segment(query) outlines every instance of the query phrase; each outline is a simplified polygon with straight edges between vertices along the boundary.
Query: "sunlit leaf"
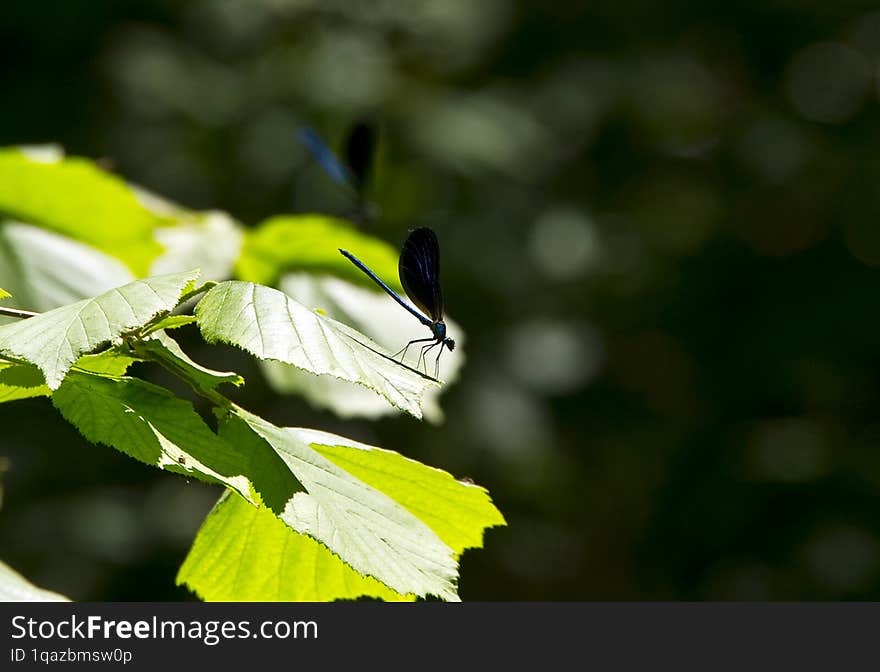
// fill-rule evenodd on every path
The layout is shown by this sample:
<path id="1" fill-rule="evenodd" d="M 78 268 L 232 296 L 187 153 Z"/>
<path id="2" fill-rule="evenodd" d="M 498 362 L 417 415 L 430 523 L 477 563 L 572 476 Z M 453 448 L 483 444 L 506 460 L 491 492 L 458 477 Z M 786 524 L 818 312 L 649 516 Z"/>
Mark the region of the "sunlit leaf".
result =
<path id="1" fill-rule="evenodd" d="M 164 247 L 164 251 L 150 266 L 150 275 L 157 275 L 180 271 L 195 267 L 200 268 L 204 280 L 224 280 L 231 277 L 234 264 L 241 251 L 243 236 L 241 226 L 226 214 L 221 212 L 194 213 L 176 212 L 181 221 L 175 226 L 160 227 L 155 230 L 155 238 Z"/>
<path id="2" fill-rule="evenodd" d="M 332 566 L 347 590 L 375 596 L 394 597 L 368 581 L 356 580 L 328 557 L 331 552 L 363 576 L 370 576 L 399 594 L 432 595 L 456 601 L 457 564 L 454 551 L 430 527 L 396 501 L 318 454 L 307 442 L 316 437 L 301 430 L 280 428 L 239 408 L 222 422 L 220 434 L 213 432 L 186 401 L 157 386 L 133 378 L 112 378 L 72 371 L 52 397 L 54 405 L 89 441 L 111 446 L 147 464 L 230 487 L 254 505 L 265 505 L 294 531 L 306 535 L 326 546 L 324 550 L 305 540 L 292 541 L 313 556 L 305 567 Z M 214 583 L 206 591 L 236 589 Z M 320 597 L 330 599 L 331 582 Z M 376 459 L 388 459 L 386 454 L 376 451 Z M 388 469 L 377 466 L 372 473 L 384 473 Z M 232 544 L 245 552 L 249 544 Z M 328 435 L 319 435 L 318 441 L 328 442 Z M 353 596 L 335 593 L 332 598 Z M 345 443 L 339 436 L 331 441 Z M 271 538 L 284 537 L 276 531 Z M 249 576 L 251 584 L 260 580 Z"/>
<path id="3" fill-rule="evenodd" d="M 398 352 L 409 340 L 428 337 L 431 333 L 383 292 L 367 289 L 333 277 L 298 273 L 285 275 L 280 284 L 280 289 L 302 304 L 323 310 L 325 314 L 362 332 L 389 352 Z M 277 392 L 301 394 L 317 407 L 330 409 L 342 417 L 379 417 L 396 411 L 380 397 L 369 390 L 329 377 L 318 379 L 293 366 L 267 360 L 262 365 L 268 381 Z M 456 380 L 465 358 L 465 335 L 457 323 L 447 317 L 447 332 L 457 340 L 455 351 L 444 350 L 440 359 L 439 376 L 445 385 L 427 388 L 422 400 L 422 408 L 425 418 L 436 423 L 444 419 L 439 400 L 446 386 Z M 406 362 L 413 367 L 417 367 L 421 343 L 409 348 Z M 436 347 L 425 366 L 432 375 L 434 371 L 434 357 L 438 351 Z"/>
<path id="4" fill-rule="evenodd" d="M 357 442 L 330 433 L 309 429 L 291 429 L 299 438 L 335 464 L 362 481 L 386 494 L 422 520 L 448 545 L 459 555 L 464 549 L 481 547 L 485 529 L 506 524 L 504 518 L 492 502 L 488 492 L 482 487 L 455 479 L 451 474 L 405 457 L 396 452 Z"/>
<path id="5" fill-rule="evenodd" d="M 400 594 L 414 593 L 419 596 L 435 595 L 446 600 L 458 600 L 456 587 L 458 567 L 454 551 L 428 526 L 387 495 L 367 485 L 319 454 L 306 443 L 296 429 L 278 427 L 237 407 L 234 413 L 246 422 L 255 435 L 272 447 L 306 490 L 293 494 L 279 517 L 296 531 L 306 534 L 321 542 L 362 574 L 372 576 Z"/>
<path id="6" fill-rule="evenodd" d="M 306 271 L 312 273 L 324 273 L 347 279 L 356 284 L 373 287 L 372 281 L 340 254 L 339 248 L 348 249 L 377 273 L 393 289 L 401 291 L 397 268 L 399 252 L 385 241 L 363 233 L 345 221 L 320 215 L 274 216 L 247 234 L 241 256 L 236 265 L 236 278 L 266 285 L 275 285 L 284 274 L 291 271 Z"/>
<path id="7" fill-rule="evenodd" d="M 0 403 L 23 399 L 49 395 L 50 391 L 41 372 L 36 366 L 26 363 L 7 362 L 0 360 Z"/>
<path id="8" fill-rule="evenodd" d="M 136 281 L 112 290 L 92 299 L 87 299 L 43 313 L 35 317 L 0 326 L 0 355 L 10 359 L 22 360 L 36 365 L 43 373 L 50 389 L 57 389 L 70 367 L 81 355 L 92 352 L 102 345 L 110 343 L 124 332 L 144 324 L 160 312 L 169 311 L 176 305 L 181 295 L 197 276 L 197 270 Z"/>
<path id="9" fill-rule="evenodd" d="M 53 403 L 67 421 L 72 424 L 91 442 L 110 446 L 144 463 L 177 473 L 228 486 L 253 502 L 252 487 L 248 472 L 257 468 L 256 456 L 251 459 L 211 430 L 187 401 L 180 399 L 164 388 L 133 378 L 114 379 L 73 372 L 52 395 Z"/>
<path id="10" fill-rule="evenodd" d="M 153 237 L 153 229 L 169 221 L 142 205 L 132 189 L 124 180 L 99 168 L 91 161 L 76 157 L 64 157 L 59 153 L 36 152 L 13 148 L 0 149 L 0 214 L 50 229 L 89 244 L 123 261 L 138 275 L 146 275 L 150 262 L 163 250 Z"/>
<path id="11" fill-rule="evenodd" d="M 261 359 L 274 360 L 293 365 L 315 374 L 331 376 L 360 384 L 379 393 L 393 405 L 417 417 L 422 417 L 421 400 L 425 390 L 436 384 L 433 380 L 394 361 L 390 355 L 366 337 L 347 326 L 309 309 L 277 290 L 247 282 L 231 281 L 218 284 L 201 299 L 195 311 L 203 335 L 208 342 L 224 342 L 241 348 Z"/>
<path id="12" fill-rule="evenodd" d="M 0 288 L 0 300 L 11 297 L 12 295 L 4 289 Z"/>
<path id="13" fill-rule="evenodd" d="M 0 561 L 0 602 L 68 602 L 69 598 L 54 592 L 39 588 L 28 581 L 20 574 L 4 563 Z"/>
<path id="14" fill-rule="evenodd" d="M 129 350 L 122 349 L 111 349 L 95 354 L 84 355 L 76 361 L 72 369 L 84 373 L 92 373 L 112 377 L 123 376 L 129 368 L 137 359 L 131 356 Z"/>
<path id="15" fill-rule="evenodd" d="M 32 226 L 14 222 L 4 222 L 0 227 L 0 283 L 14 294 L 14 301 L 10 304 L 24 309 L 42 312 L 96 295 L 134 280 L 134 276 L 126 266 L 114 257 L 73 239 Z"/>
<path id="16" fill-rule="evenodd" d="M 208 601 L 325 601 L 371 597 L 390 601 L 408 599 L 372 578 L 363 576 L 311 537 L 295 532 L 266 508 L 254 506 L 232 493 L 226 493 L 206 518 L 177 576 L 177 584 L 185 584 L 201 598 Z"/>
<path id="17" fill-rule="evenodd" d="M 42 372 L 33 364 L 0 360 L 0 403 L 42 396 L 49 396 L 52 392 L 45 383 Z M 79 358 L 72 368 L 81 371 L 113 376 L 121 376 L 135 360 L 125 355 L 109 351 L 95 355 L 85 355 Z"/>
<path id="18" fill-rule="evenodd" d="M 154 323 L 150 324 L 147 330 L 150 332 L 164 330 L 173 330 L 197 322 L 196 316 L 180 314 L 181 315 L 169 315 Z"/>

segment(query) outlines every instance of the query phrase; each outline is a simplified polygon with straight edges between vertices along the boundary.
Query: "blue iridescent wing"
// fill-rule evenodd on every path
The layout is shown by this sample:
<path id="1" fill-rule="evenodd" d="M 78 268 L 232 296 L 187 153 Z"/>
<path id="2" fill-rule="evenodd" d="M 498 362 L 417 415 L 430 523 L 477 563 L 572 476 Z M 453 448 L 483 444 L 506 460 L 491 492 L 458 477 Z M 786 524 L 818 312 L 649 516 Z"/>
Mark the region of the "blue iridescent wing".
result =
<path id="1" fill-rule="evenodd" d="M 346 186 L 351 186 L 350 173 L 335 155 L 316 131 L 309 127 L 302 127 L 299 132 L 299 139 L 315 160 L 332 179 L 339 184 Z"/>
<path id="2" fill-rule="evenodd" d="M 403 246 L 399 261 L 399 277 L 407 295 L 413 303 L 435 322 L 443 321 L 444 308 L 440 280 L 439 245 L 435 233 L 428 227 L 411 230 Z"/>

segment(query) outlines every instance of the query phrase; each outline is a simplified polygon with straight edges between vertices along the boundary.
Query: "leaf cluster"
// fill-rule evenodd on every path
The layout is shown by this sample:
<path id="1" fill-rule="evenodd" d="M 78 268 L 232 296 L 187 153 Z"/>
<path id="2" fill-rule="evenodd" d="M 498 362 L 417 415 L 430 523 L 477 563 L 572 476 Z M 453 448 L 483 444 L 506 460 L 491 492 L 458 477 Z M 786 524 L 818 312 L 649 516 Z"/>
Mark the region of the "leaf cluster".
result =
<path id="1" fill-rule="evenodd" d="M 355 249 L 389 281 L 397 262 L 392 247 L 337 220 L 319 216 L 281 216 L 248 231 L 223 212 L 193 213 L 140 190 L 84 159 L 66 158 L 56 151 L 8 149 L 0 151 L 0 283 L 9 318 L 0 323 L 0 403 L 42 396 L 91 443 L 112 447 L 147 465 L 224 487 L 224 493 L 206 519 L 177 578 L 206 600 L 332 600 L 366 596 L 397 601 L 429 596 L 457 601 L 458 557 L 467 548 L 481 546 L 484 529 L 505 523 L 484 489 L 393 452 L 313 429 L 279 427 L 229 400 L 224 390 L 245 383 L 238 373 L 213 370 L 191 359 L 171 332 L 195 326 L 206 343 L 234 345 L 257 358 L 278 377 L 280 391 L 304 391 L 314 402 L 344 410 L 353 385 L 371 400 L 362 407 L 436 418 L 440 382 L 394 360 L 383 344 L 333 316 L 346 317 L 359 296 L 382 301 L 335 251 L 342 245 Z M 218 421 L 210 427 L 188 399 L 127 373 L 135 361 L 163 367 L 209 404 Z M 11 569 L 0 589 L 22 588 Z M 41 311 L 31 316 L 16 314 L 15 305 Z"/>

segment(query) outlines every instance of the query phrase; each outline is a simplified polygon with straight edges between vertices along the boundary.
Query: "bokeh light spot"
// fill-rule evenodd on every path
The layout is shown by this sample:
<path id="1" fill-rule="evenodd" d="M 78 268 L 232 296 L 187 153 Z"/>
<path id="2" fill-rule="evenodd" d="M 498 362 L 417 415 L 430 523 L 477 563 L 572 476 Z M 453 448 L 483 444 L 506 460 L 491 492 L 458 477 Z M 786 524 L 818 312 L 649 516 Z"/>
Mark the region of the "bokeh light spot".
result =
<path id="1" fill-rule="evenodd" d="M 753 473 L 760 479 L 793 482 L 802 482 L 814 479 L 823 473 L 826 463 L 826 433 L 823 427 L 813 420 L 800 418 L 787 418 L 762 423 L 753 430 L 750 442 L 751 462 Z"/>
<path id="2" fill-rule="evenodd" d="M 871 85 L 871 68 L 866 58 L 859 52 L 841 43 L 823 42 L 810 45 L 794 55 L 788 67 L 785 79 L 785 90 L 792 105 L 807 120 L 828 123 L 842 123 L 847 121 L 861 109 Z"/>
<path id="3" fill-rule="evenodd" d="M 594 329 L 586 325 L 536 320 L 519 325 L 512 329 L 508 338 L 507 350 L 509 365 L 518 379 L 539 393 L 550 394 L 563 394 L 570 393 L 588 383 L 599 371 L 605 355 L 601 338 Z"/>
<path id="4" fill-rule="evenodd" d="M 530 243 L 531 256 L 540 271 L 550 279 L 561 281 L 574 279 L 595 268 L 602 258 L 602 245 L 596 226 L 588 215 L 576 208 L 565 206 L 555 206 L 540 215 L 533 226 Z"/>
<path id="5" fill-rule="evenodd" d="M 880 541 L 867 531 L 853 525 L 842 523 L 821 528 L 807 544 L 803 550 L 803 560 L 808 570 L 819 583 L 827 590 L 837 593 L 863 590 L 876 576 L 880 567 Z"/>

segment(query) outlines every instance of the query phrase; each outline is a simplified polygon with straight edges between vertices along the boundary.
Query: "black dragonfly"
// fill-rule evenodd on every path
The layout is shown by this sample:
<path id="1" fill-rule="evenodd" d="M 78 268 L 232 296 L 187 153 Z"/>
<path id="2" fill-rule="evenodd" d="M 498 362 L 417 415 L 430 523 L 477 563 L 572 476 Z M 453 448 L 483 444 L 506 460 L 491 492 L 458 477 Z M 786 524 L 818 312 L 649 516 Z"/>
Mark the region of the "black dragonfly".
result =
<path id="1" fill-rule="evenodd" d="M 451 351 L 455 348 L 455 341 L 448 336 L 443 316 L 444 305 L 440 282 L 439 244 L 436 235 L 432 229 L 425 227 L 411 230 L 401 250 L 398 267 L 400 280 L 406 294 L 419 310 L 413 307 L 395 292 L 361 261 L 348 251 L 340 249 L 341 253 L 376 283 L 398 303 L 432 331 L 432 337 L 410 340 L 403 349 L 394 356 L 402 353 L 401 362 L 411 344 L 428 343 L 422 347 L 417 366 L 424 360 L 431 349 L 440 346 L 435 362 L 435 379 L 439 371 L 439 360 L 444 346 Z"/>

